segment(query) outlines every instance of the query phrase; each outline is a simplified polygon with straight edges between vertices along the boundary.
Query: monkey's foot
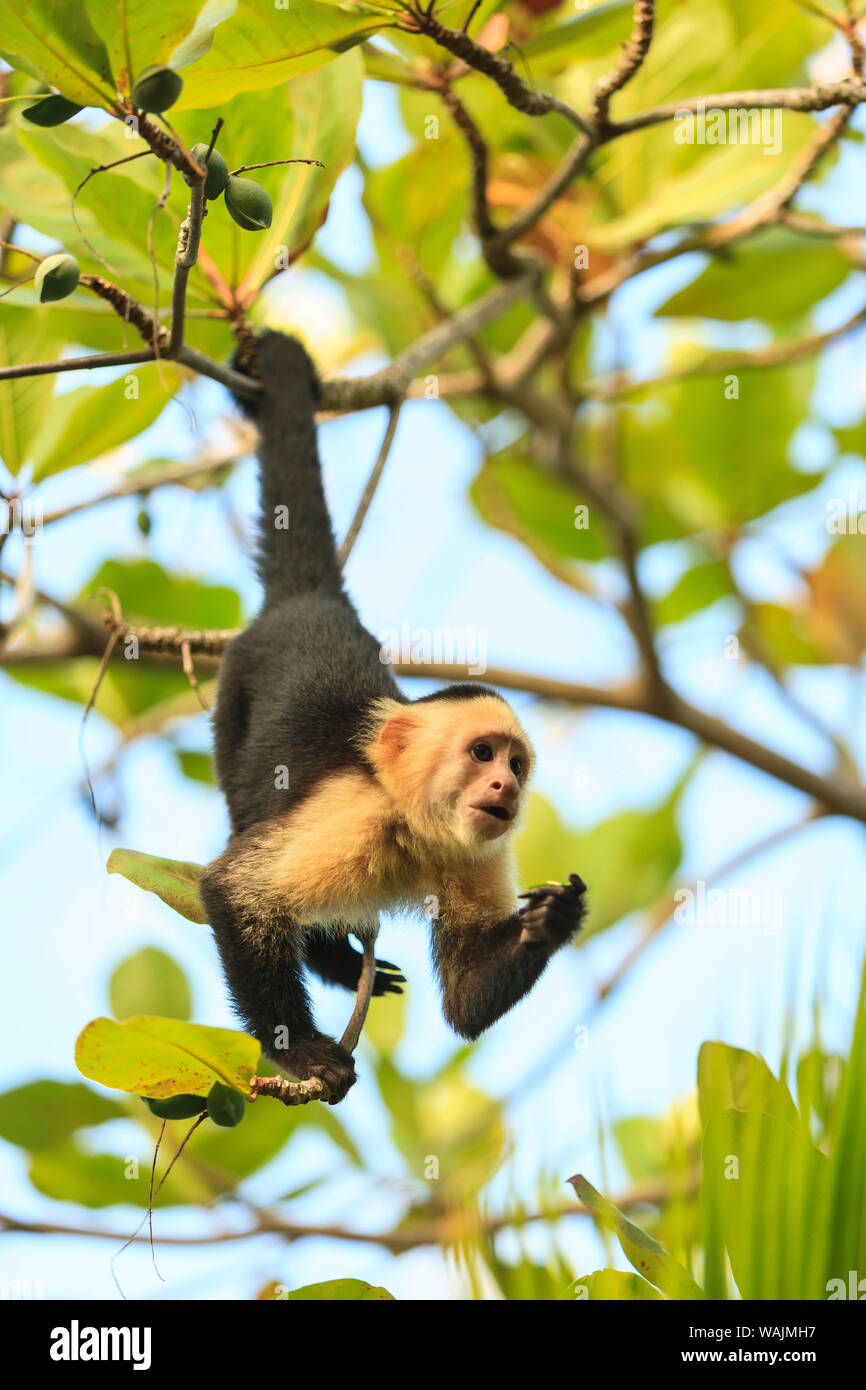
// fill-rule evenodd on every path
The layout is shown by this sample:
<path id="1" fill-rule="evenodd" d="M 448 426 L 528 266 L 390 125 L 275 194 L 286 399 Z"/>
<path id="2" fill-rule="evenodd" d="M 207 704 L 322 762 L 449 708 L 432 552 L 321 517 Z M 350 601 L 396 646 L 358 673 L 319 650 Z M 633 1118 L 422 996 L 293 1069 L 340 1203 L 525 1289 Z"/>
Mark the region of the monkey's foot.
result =
<path id="1" fill-rule="evenodd" d="M 586 909 L 584 898 L 587 888 L 580 876 L 572 873 L 567 884 L 550 883 L 536 886 L 520 896 L 528 900 L 518 913 L 522 924 L 520 943 L 530 949 L 555 948 L 562 945 L 579 928 Z"/>
<path id="2" fill-rule="evenodd" d="M 318 1034 L 311 1038 L 299 1039 L 281 1052 L 278 1059 L 279 1064 L 301 1080 L 318 1079 L 328 1088 L 328 1104 L 335 1104 L 342 1100 L 357 1079 L 353 1057 L 339 1043 L 323 1034 Z"/>

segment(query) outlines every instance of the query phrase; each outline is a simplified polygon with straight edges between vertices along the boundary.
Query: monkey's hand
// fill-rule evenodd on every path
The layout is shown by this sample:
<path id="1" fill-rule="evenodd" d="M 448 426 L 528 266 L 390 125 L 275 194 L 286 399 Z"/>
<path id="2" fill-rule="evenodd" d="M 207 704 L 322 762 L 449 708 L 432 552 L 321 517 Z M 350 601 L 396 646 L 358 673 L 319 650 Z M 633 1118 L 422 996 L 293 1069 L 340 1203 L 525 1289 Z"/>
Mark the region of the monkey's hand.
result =
<path id="1" fill-rule="evenodd" d="M 298 1039 L 279 1054 L 279 1064 L 300 1080 L 319 1079 L 327 1086 L 330 1093 L 328 1103 L 335 1104 L 343 1098 L 357 1079 L 353 1057 L 336 1041 L 321 1033 L 316 1033 L 313 1037 Z"/>
<path id="2" fill-rule="evenodd" d="M 567 884 L 554 883 L 538 885 L 519 896 L 528 900 L 518 913 L 523 927 L 519 939 L 521 945 L 532 950 L 554 950 L 563 945 L 579 928 L 586 909 L 584 898 L 587 888 L 580 876 L 572 872 Z"/>

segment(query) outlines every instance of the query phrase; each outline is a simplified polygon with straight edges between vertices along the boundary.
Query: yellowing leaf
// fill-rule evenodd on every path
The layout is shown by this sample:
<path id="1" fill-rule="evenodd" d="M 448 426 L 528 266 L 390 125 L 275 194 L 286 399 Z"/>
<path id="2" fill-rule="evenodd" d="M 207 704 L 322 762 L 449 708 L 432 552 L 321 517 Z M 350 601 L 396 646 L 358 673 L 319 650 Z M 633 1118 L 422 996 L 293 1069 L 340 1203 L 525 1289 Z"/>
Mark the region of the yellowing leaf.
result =
<path id="1" fill-rule="evenodd" d="M 75 1050 L 76 1065 L 83 1075 L 108 1087 L 154 1098 L 162 1098 L 182 1094 L 206 1095 L 216 1079 L 249 1095 L 249 1079 L 257 1072 L 261 1048 L 255 1039 L 240 1031 L 216 1028 L 140 1014 L 123 1022 L 100 1017 L 88 1024 L 78 1037 Z"/>

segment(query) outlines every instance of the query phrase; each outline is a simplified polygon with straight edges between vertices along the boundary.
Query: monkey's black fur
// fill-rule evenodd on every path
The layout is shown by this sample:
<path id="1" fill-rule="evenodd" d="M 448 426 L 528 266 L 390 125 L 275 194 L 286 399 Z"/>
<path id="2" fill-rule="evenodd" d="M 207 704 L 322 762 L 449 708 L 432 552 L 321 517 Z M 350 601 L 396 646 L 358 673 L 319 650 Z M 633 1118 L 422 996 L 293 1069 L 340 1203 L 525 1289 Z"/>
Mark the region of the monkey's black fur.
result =
<path id="1" fill-rule="evenodd" d="M 227 851 L 204 871 L 201 894 L 218 945 L 230 991 L 243 1022 L 267 1052 L 297 1076 L 321 1076 L 337 1101 L 354 1082 L 354 1064 L 348 1053 L 316 1029 L 302 975 L 304 964 L 332 982 L 354 990 L 359 978 L 361 956 L 346 939 L 308 931 L 303 955 L 290 919 L 266 924 L 232 904 L 225 879 L 226 864 L 258 827 L 296 807 L 329 774 L 363 763 L 354 739 L 372 702 L 383 695 L 406 704 L 373 636 L 364 629 L 343 587 L 320 472 L 314 418 L 319 391 L 314 367 L 299 341 L 269 332 L 259 340 L 255 363 L 263 387 L 258 407 L 240 403 L 258 422 L 261 507 L 257 566 L 265 591 L 260 615 L 227 649 L 222 664 L 215 721 L 216 768 L 228 804 L 232 833 Z M 516 949 L 521 927 L 515 914 L 473 960 L 471 941 L 459 942 L 446 923 L 434 956 L 463 971 L 463 980 L 451 982 L 453 1024 L 466 1036 L 475 1037 L 531 986 L 550 954 Z M 453 686 L 423 700 L 464 700 L 497 693 L 475 684 Z M 375 993 L 399 990 L 400 977 L 380 961 Z M 288 769 L 289 790 L 279 787 L 276 768 Z M 289 1032 L 287 1046 L 274 1042 L 280 1028 Z"/>

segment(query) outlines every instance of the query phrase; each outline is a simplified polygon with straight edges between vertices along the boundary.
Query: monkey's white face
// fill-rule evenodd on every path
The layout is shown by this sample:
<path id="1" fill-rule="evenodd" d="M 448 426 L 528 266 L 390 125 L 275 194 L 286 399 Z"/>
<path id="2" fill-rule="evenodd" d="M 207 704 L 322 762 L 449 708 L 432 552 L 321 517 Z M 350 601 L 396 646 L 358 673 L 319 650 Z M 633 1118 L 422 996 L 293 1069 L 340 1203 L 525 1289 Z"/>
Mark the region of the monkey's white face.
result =
<path id="1" fill-rule="evenodd" d="M 451 765 L 453 805 L 458 837 L 462 843 L 472 847 L 480 847 L 498 840 L 515 828 L 529 768 L 528 753 L 519 741 L 502 732 L 480 732 L 468 742 L 464 740 Z"/>

